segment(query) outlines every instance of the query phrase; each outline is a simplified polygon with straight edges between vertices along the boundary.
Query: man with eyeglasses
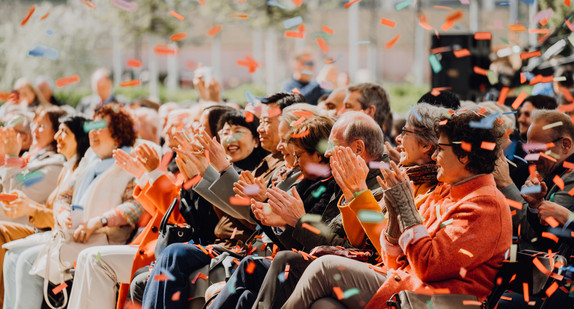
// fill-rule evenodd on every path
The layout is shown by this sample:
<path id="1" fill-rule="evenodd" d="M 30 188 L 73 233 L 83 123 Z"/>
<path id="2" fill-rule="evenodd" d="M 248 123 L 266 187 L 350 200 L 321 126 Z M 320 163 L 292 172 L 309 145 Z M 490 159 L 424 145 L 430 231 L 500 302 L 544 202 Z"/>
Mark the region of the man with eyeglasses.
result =
<path id="1" fill-rule="evenodd" d="M 574 252 L 570 242 L 570 223 L 569 216 L 574 207 L 574 198 L 570 192 L 574 187 L 574 174 L 571 170 L 574 166 L 574 125 L 568 115 L 555 110 L 537 110 L 532 113 L 530 126 L 527 133 L 528 143 L 528 148 L 533 149 L 527 157 L 536 168 L 536 173 L 531 166 L 531 175 L 521 192 L 512 182 L 506 170 L 504 178 L 498 186 L 503 194 L 509 199 L 520 202 L 527 206 L 518 211 L 513 224 L 521 224 L 519 250 L 530 249 L 546 252 L 550 249 L 554 252 L 558 252 L 568 258 Z M 558 236 L 567 236 L 557 242 L 553 240 L 543 237 L 541 232 L 550 232 Z M 558 226 L 551 227 L 556 221 Z"/>
<path id="2" fill-rule="evenodd" d="M 331 93 L 329 90 L 323 89 L 313 77 L 315 68 L 312 54 L 308 51 L 299 52 L 294 58 L 293 65 L 293 76 L 282 86 L 282 91 L 287 92 L 292 92 L 296 88 L 305 98 L 307 103 L 314 105 L 318 105 L 318 100 L 322 95 Z"/>

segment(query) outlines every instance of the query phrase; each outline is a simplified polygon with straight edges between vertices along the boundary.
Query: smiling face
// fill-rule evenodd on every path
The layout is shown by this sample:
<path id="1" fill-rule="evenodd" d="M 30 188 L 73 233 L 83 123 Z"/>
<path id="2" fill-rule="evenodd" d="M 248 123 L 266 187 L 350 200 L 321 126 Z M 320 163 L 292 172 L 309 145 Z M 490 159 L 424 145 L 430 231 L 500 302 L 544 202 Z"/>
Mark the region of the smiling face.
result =
<path id="1" fill-rule="evenodd" d="M 315 180 L 319 177 L 316 174 L 310 166 L 317 164 L 321 164 L 321 156 L 316 152 L 312 154 L 309 153 L 303 149 L 297 146 L 291 144 L 293 150 L 294 158 L 302 173 L 305 179 Z"/>
<path id="2" fill-rule="evenodd" d="M 397 150 L 400 151 L 400 164 L 404 166 L 420 165 L 428 163 L 431 159 L 428 153 L 430 150 L 430 146 L 421 144 L 417 138 L 415 131 L 415 129 L 405 125 L 404 130 L 397 136 L 396 141 L 398 143 Z"/>
<path id="3" fill-rule="evenodd" d="M 278 133 L 280 138 L 279 142 L 277 146 L 277 150 L 281 152 L 287 167 L 294 167 L 296 163 L 295 161 L 295 157 L 293 156 L 294 150 L 292 145 L 286 142 L 288 135 L 289 129 L 289 125 L 283 121 L 281 121 L 278 128 Z"/>
<path id="4" fill-rule="evenodd" d="M 60 124 L 59 129 L 54 137 L 57 142 L 57 152 L 65 156 L 67 160 L 71 159 L 75 155 L 77 151 L 77 144 L 75 136 L 73 132 L 64 124 Z"/>
<path id="5" fill-rule="evenodd" d="M 262 148 L 270 152 L 275 152 L 278 145 L 280 139 L 278 133 L 279 122 L 278 116 L 269 117 L 269 112 L 275 110 L 279 108 L 277 104 L 273 103 L 273 104 L 262 105 L 260 123 L 256 131 L 259 133 L 259 138 Z"/>
<path id="6" fill-rule="evenodd" d="M 104 159 L 112 157 L 113 151 L 117 147 L 116 142 L 113 138 L 110 131 L 107 125 L 105 128 L 93 130 L 89 132 L 89 136 L 90 146 L 94 152 L 100 159 Z M 110 120 L 108 115 L 104 119 L 109 124 Z M 97 117 L 93 120 L 97 121 L 102 119 Z"/>
<path id="7" fill-rule="evenodd" d="M 437 181 L 449 184 L 453 184 L 472 175 L 473 174 L 465 169 L 466 164 L 464 163 L 466 158 L 459 159 L 452 149 L 453 145 L 444 134 L 441 134 L 438 141 L 438 145 L 432 157 L 437 163 L 438 168 L 437 173 Z"/>
<path id="8" fill-rule="evenodd" d="M 526 134 L 531 123 L 530 118 L 531 114 L 536 108 L 529 101 L 525 101 L 522 105 L 520 109 L 520 116 L 518 117 L 519 131 L 522 135 Z"/>
<path id="9" fill-rule="evenodd" d="M 55 133 L 53 129 L 52 124 L 47 114 L 44 113 L 35 119 L 32 126 L 32 132 L 33 142 L 32 146 L 38 149 L 42 149 L 48 146 L 53 142 Z"/>
<path id="10" fill-rule="evenodd" d="M 248 157 L 258 145 L 258 142 L 248 128 L 242 126 L 225 124 L 223 127 L 218 133 L 222 144 L 225 149 L 226 153 L 230 158 L 232 163 L 242 160 Z"/>

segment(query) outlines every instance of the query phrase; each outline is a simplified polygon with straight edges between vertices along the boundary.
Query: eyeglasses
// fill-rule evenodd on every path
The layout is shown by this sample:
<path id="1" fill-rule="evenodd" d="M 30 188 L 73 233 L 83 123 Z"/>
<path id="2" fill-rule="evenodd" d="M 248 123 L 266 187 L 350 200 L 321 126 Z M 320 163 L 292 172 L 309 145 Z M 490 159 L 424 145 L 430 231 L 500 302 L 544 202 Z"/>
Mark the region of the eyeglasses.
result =
<path id="1" fill-rule="evenodd" d="M 435 150 L 437 154 L 441 152 L 443 150 L 440 146 L 446 147 L 449 146 L 459 145 L 463 142 L 452 142 L 450 143 L 440 143 L 436 144 L 438 145 Z"/>
<path id="2" fill-rule="evenodd" d="M 525 152 L 530 153 L 538 153 L 542 150 L 547 149 L 545 150 L 555 147 L 557 142 L 563 139 L 565 137 L 559 137 L 555 139 L 548 143 L 546 143 L 546 146 L 542 145 L 542 147 L 538 147 L 533 149 L 529 149 L 529 150 Z"/>
<path id="3" fill-rule="evenodd" d="M 408 133 L 415 134 L 418 132 L 414 130 L 409 130 L 405 128 L 407 127 L 403 127 L 401 130 L 401 134 L 404 135 L 406 134 L 404 133 Z"/>

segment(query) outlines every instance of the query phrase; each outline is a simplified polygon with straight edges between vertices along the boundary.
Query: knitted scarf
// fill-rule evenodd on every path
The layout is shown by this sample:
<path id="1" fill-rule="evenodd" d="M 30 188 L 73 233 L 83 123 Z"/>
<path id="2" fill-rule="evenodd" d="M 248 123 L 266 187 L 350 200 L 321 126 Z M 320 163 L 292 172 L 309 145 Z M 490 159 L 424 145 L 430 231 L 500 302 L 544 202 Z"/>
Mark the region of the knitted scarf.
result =
<path id="1" fill-rule="evenodd" d="M 416 185 L 424 183 L 438 183 L 437 176 L 437 168 L 438 168 L 436 164 L 422 164 L 424 165 L 403 166 L 410 180 Z"/>

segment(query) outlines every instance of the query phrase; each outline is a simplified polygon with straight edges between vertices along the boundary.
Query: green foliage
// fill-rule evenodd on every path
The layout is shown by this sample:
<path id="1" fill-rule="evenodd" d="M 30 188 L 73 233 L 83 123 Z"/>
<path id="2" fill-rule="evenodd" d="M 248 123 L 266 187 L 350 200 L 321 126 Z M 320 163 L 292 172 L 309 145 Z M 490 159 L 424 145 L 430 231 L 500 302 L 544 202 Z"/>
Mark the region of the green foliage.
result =
<path id="1" fill-rule="evenodd" d="M 409 106 L 411 106 L 415 104 L 421 96 L 430 90 L 429 85 L 419 85 L 408 83 L 390 83 L 384 82 L 383 86 L 390 96 L 391 110 L 396 113 L 405 114 L 409 110 Z"/>

